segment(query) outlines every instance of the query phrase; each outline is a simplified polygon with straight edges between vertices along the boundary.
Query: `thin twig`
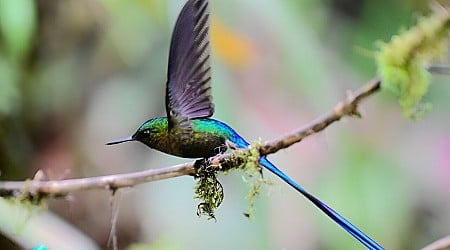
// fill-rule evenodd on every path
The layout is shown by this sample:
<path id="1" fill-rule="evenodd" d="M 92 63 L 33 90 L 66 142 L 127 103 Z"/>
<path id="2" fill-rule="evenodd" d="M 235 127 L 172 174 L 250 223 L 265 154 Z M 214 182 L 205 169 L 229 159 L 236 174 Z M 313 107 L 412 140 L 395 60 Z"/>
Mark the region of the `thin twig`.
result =
<path id="1" fill-rule="evenodd" d="M 378 91 L 381 85 L 381 80 L 378 78 L 374 78 L 365 85 L 353 93 L 349 92 L 348 91 L 346 100 L 339 102 L 329 113 L 322 116 L 305 125 L 305 126 L 289 134 L 283 136 L 275 140 L 266 142 L 260 147 L 260 154 L 265 155 L 274 153 L 281 149 L 286 148 L 298 142 L 311 135 L 319 132 L 323 130 L 331 124 L 339 120 L 345 116 L 350 116 L 354 115 L 359 116 L 357 106 L 362 100 Z"/>
<path id="2" fill-rule="evenodd" d="M 140 184 L 165 179 L 186 175 L 191 175 L 195 173 L 194 165 L 190 163 L 186 163 L 159 169 L 150 169 L 142 171 L 129 173 L 103 176 L 82 178 L 62 180 L 45 181 L 39 180 L 15 181 L 0 181 L 0 197 L 16 197 L 20 196 L 27 197 L 58 196 L 63 196 L 76 191 L 99 189 L 114 190 L 125 187 L 131 187 Z"/>
<path id="3" fill-rule="evenodd" d="M 422 250 L 441 250 L 450 249 L 450 235 L 447 236 L 436 241 L 428 245 L 421 249 Z"/>
<path id="4" fill-rule="evenodd" d="M 106 189 L 115 191 L 120 188 L 133 186 L 144 183 L 186 175 L 196 175 L 196 170 L 193 163 L 182 164 L 158 169 L 151 169 L 137 172 L 121 174 L 103 176 L 61 180 L 46 181 L 37 179 L 24 181 L 0 181 L 0 197 L 20 197 L 31 200 L 39 199 L 49 196 L 63 196 L 76 191 L 96 189 Z M 322 116 L 303 127 L 293 132 L 274 140 L 263 143 L 260 147 L 260 154 L 263 155 L 273 154 L 279 150 L 286 148 L 296 143 L 313 134 L 320 132 L 333 123 L 345 116 L 352 116 L 359 115 L 357 107 L 362 100 L 375 93 L 380 89 L 381 81 L 379 78 L 374 78 L 365 85 L 353 93 L 348 93 L 346 99 L 340 102 L 327 114 Z M 239 152 L 233 152 L 214 157 L 213 160 L 223 162 L 234 160 Z"/>
<path id="5" fill-rule="evenodd" d="M 444 75 L 450 75 L 450 65 L 445 64 L 431 64 L 426 67 L 426 68 L 430 73 Z"/>

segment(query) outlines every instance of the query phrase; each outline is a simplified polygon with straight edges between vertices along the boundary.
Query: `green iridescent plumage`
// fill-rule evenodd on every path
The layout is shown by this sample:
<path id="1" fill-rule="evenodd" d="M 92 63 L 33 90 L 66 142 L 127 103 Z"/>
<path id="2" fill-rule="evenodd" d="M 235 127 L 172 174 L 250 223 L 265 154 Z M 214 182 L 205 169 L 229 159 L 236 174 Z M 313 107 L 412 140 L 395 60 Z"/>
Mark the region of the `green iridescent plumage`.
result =
<path id="1" fill-rule="evenodd" d="M 239 141 L 234 130 L 227 125 L 219 121 L 212 119 L 197 118 L 190 121 L 188 127 L 175 126 L 169 130 L 169 121 L 165 116 L 148 120 L 142 125 L 130 139 L 139 141 L 150 147 L 168 154 L 186 158 L 204 158 L 213 156 L 226 150 L 226 140 Z"/>
<path id="2" fill-rule="evenodd" d="M 209 9 L 207 0 L 188 0 L 181 12 L 176 23 L 172 37 L 169 55 L 168 78 L 166 88 L 166 107 L 167 117 L 154 118 L 147 121 L 130 137 L 108 143 L 108 145 L 116 144 L 128 141 L 139 141 L 152 148 L 173 155 L 188 158 L 208 158 L 226 150 L 228 141 L 236 147 L 244 149 L 249 147 L 249 143 L 225 123 L 210 118 L 214 112 L 214 107 L 210 93 L 211 85 L 209 54 Z M 303 195 L 344 229 L 368 248 L 377 250 L 384 249 L 344 218 L 332 209 L 310 194 L 302 187 L 281 171 L 264 156 L 259 158 L 259 164 L 279 177 L 288 184 Z M 205 207 L 198 206 L 200 210 L 209 213 L 212 207 L 207 203 Z M 207 176 L 206 185 L 211 185 Z"/>

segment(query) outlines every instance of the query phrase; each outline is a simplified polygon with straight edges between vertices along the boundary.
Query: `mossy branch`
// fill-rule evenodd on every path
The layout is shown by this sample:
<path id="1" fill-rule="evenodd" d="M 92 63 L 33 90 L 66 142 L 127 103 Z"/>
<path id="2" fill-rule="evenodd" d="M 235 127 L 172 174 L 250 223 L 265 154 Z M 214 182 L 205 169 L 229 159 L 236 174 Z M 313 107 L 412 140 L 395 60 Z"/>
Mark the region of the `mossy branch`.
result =
<path id="1" fill-rule="evenodd" d="M 158 169 L 150 169 L 136 172 L 103 176 L 61 180 L 51 180 L 35 179 L 23 181 L 0 181 L 0 197 L 12 197 L 24 200 L 33 200 L 37 201 L 43 198 L 50 197 L 60 197 L 78 191 L 97 189 L 114 190 L 126 187 L 132 187 L 139 184 L 187 175 L 190 176 L 198 176 L 198 170 L 193 163 L 187 163 Z M 364 99 L 373 94 L 379 89 L 381 81 L 377 78 L 375 78 L 359 89 L 352 94 L 348 94 L 347 98 L 339 103 L 327 114 L 317 119 L 303 127 L 278 139 L 261 143 L 257 148 L 261 156 L 271 154 L 288 147 L 315 133 L 320 132 L 334 122 L 339 120 L 344 116 L 357 114 L 357 105 Z M 250 161 L 243 158 L 254 155 L 250 152 L 255 150 L 255 148 L 239 149 L 226 154 L 216 156 L 209 159 L 211 171 L 224 171 Z"/>
<path id="2" fill-rule="evenodd" d="M 241 168 L 249 176 L 256 176 L 255 172 L 259 172 L 259 167 L 256 163 L 259 157 L 274 153 L 301 141 L 305 138 L 321 131 L 345 116 L 360 117 L 358 110 L 359 103 L 380 90 L 382 80 L 384 88 L 392 90 L 399 96 L 399 101 L 408 117 L 416 117 L 419 109 L 428 105 L 420 105 L 421 99 L 425 94 L 429 85 L 426 68 L 430 61 L 447 52 L 444 47 L 448 41 L 448 31 L 450 24 L 450 13 L 447 9 L 440 7 L 429 17 L 421 18 L 416 26 L 391 39 L 391 42 L 381 45 L 377 56 L 380 78 L 376 77 L 354 92 L 348 92 L 347 97 L 336 105 L 331 111 L 300 128 L 273 141 L 268 141 L 246 149 L 241 149 L 208 159 L 203 167 L 193 163 L 187 163 L 159 169 L 150 169 L 137 172 L 104 176 L 62 180 L 44 180 L 40 178 L 23 181 L 0 181 L 0 197 L 13 197 L 19 200 L 25 200 L 37 202 L 46 197 L 59 197 L 78 191 L 96 189 L 116 190 L 125 187 L 131 187 L 139 184 L 186 175 L 193 176 L 199 180 L 195 192 L 197 197 L 203 201 L 198 208 L 198 214 L 207 214 L 210 218 L 214 218 L 214 209 L 218 207 L 223 199 L 223 188 L 217 180 L 217 171 L 226 171 L 236 168 Z M 251 212 L 254 197 L 259 193 L 259 188 L 263 181 L 262 176 L 257 176 L 254 181 L 249 195 Z"/>
<path id="3" fill-rule="evenodd" d="M 427 92 L 430 82 L 430 73 L 425 66 L 434 60 L 445 58 L 448 53 L 449 32 L 450 24 L 450 11 L 444 7 L 436 5 L 433 12 L 430 16 L 419 18 L 416 25 L 398 35 L 393 36 L 389 43 L 380 43 L 380 49 L 377 55 L 378 70 L 383 82 L 382 87 L 395 93 L 406 117 L 413 118 L 420 118 L 423 113 L 431 108 L 431 104 L 422 102 L 423 98 Z"/>

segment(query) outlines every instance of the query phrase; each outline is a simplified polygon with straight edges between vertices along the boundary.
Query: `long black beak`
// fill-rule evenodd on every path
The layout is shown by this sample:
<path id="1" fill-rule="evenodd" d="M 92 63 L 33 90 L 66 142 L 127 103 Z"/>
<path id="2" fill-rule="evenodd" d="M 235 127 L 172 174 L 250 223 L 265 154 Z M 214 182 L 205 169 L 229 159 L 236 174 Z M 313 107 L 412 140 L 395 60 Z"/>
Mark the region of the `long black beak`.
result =
<path id="1" fill-rule="evenodd" d="M 121 143 L 130 141 L 134 141 L 135 140 L 131 137 L 133 136 L 128 136 L 130 137 L 127 137 L 120 139 L 110 142 L 106 143 L 106 145 L 113 145 Z"/>

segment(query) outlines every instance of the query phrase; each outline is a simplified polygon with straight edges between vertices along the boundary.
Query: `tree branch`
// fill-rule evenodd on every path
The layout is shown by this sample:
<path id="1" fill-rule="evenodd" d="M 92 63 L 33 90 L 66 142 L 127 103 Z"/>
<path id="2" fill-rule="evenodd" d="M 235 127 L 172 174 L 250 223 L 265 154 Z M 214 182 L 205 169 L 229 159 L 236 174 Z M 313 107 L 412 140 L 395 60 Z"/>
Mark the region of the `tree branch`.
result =
<path id="1" fill-rule="evenodd" d="M 422 250 L 442 250 L 449 249 L 450 247 L 450 235 L 447 236 L 436 241 L 428 245 L 421 249 Z"/>
<path id="2" fill-rule="evenodd" d="M 125 187 L 131 187 L 139 184 L 181 176 L 186 175 L 196 176 L 197 171 L 192 162 L 183 164 L 157 169 L 150 169 L 137 172 L 94 177 L 62 180 L 52 180 L 48 181 L 33 179 L 35 180 L 17 181 L 0 181 L 0 197 L 17 197 L 35 201 L 50 196 L 54 197 L 63 196 L 76 191 L 99 189 L 105 189 L 113 191 Z M 345 116 L 359 116 L 357 106 L 362 100 L 375 93 L 380 89 L 381 81 L 379 78 L 374 78 L 355 92 L 348 92 L 346 99 L 340 102 L 328 113 L 318 118 L 301 128 L 272 141 L 267 141 L 260 146 L 260 155 L 266 155 L 271 154 L 299 142 L 307 137 L 323 130 L 331 124 L 339 120 Z M 213 157 L 210 161 L 229 162 L 235 160 L 239 152 L 247 151 L 249 150 L 237 150 L 230 153 Z M 218 166 L 210 166 L 213 168 L 218 168 Z"/>
<path id="3" fill-rule="evenodd" d="M 158 169 L 150 169 L 136 172 L 103 176 L 70 179 L 64 180 L 51 180 L 47 181 L 39 180 L 13 181 L 0 181 L 0 197 L 22 197 L 33 200 L 42 198 L 48 196 L 63 196 L 75 191 L 98 189 L 105 189 L 113 191 L 125 187 L 131 187 L 140 184 L 165 179 L 186 175 L 191 175 L 195 174 L 195 169 L 193 163 L 187 163 Z"/>
<path id="4" fill-rule="evenodd" d="M 263 155 L 271 154 L 299 142 L 310 135 L 317 133 L 323 130 L 331 124 L 339 120 L 345 116 L 360 116 L 360 115 L 357 109 L 358 104 L 364 99 L 378 91 L 381 85 L 381 80 L 378 78 L 374 78 L 356 91 L 354 92 L 347 92 L 347 98 L 339 103 L 328 113 L 314 120 L 303 127 L 279 138 L 265 143 L 260 148 L 260 154 Z"/>

